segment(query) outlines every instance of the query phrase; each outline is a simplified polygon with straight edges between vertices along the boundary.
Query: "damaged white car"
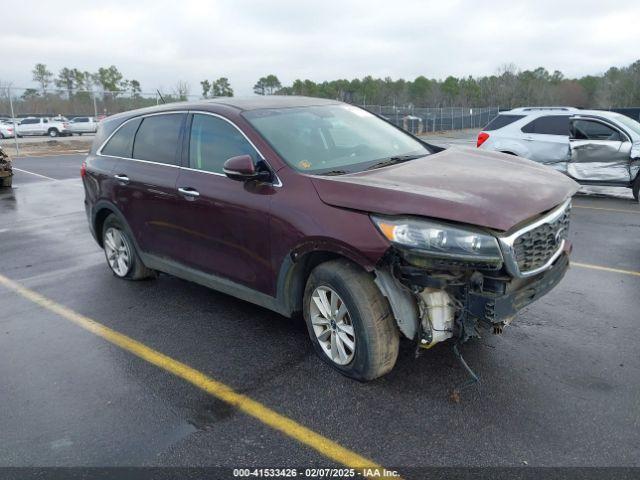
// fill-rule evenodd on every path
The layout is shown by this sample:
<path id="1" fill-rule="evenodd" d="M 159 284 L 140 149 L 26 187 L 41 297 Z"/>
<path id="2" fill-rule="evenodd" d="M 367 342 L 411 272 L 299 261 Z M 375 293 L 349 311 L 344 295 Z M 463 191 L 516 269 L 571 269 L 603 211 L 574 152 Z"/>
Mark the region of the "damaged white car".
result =
<path id="1" fill-rule="evenodd" d="M 497 151 L 524 157 L 550 166 L 566 174 L 583 185 L 622 187 L 631 188 L 635 199 L 640 199 L 640 123 L 624 115 L 614 112 L 594 110 L 583 110 L 567 107 L 525 107 L 511 110 L 500 114 L 479 133 L 477 143 L 478 148 Z"/>

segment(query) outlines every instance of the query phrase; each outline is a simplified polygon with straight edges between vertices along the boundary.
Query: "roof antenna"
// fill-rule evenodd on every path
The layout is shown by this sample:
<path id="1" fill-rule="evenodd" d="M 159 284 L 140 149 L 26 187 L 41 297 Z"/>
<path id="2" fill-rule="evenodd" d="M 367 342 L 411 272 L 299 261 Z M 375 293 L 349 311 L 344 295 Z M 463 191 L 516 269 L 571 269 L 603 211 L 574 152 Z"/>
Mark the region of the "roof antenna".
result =
<path id="1" fill-rule="evenodd" d="M 157 89 L 157 93 L 159 97 L 163 104 L 165 104 L 166 103 L 164 99 L 159 90 L 160 89 Z"/>

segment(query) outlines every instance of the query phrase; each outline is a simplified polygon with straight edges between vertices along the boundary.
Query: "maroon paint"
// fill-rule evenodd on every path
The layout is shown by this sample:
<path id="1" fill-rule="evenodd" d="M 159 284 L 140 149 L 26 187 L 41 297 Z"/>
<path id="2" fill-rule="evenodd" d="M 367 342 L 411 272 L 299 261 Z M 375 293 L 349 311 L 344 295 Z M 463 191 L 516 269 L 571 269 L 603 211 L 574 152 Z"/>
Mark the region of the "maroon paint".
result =
<path id="1" fill-rule="evenodd" d="M 322 200 L 329 205 L 392 215 L 415 215 L 436 218 L 505 231 L 534 216 L 553 208 L 577 191 L 578 185 L 566 176 L 534 162 L 509 155 L 468 148 L 452 148 L 417 160 L 378 169 L 347 175 L 327 177 L 314 176 L 312 180 Z"/>
<path id="2" fill-rule="evenodd" d="M 84 179 L 88 215 L 93 220 L 102 206 L 109 204 L 122 212 L 142 250 L 208 273 L 216 274 L 272 296 L 276 295 L 278 276 L 286 257 L 318 250 L 338 253 L 371 270 L 389 247 L 389 243 L 377 230 L 369 217 L 369 213 L 420 215 L 505 231 L 557 205 L 576 191 L 576 184 L 563 175 L 522 159 L 480 150 L 454 148 L 417 160 L 366 172 L 334 177 L 304 175 L 289 167 L 241 115 L 241 110 L 224 104 L 204 102 L 199 104 L 165 106 L 115 116 L 104 122 L 87 161 L 87 174 Z M 149 163 L 95 156 L 96 149 L 124 119 L 147 113 L 185 109 L 217 113 L 235 123 L 258 148 L 282 183 L 281 187 L 232 180 L 223 176 Z M 196 188 L 201 196 L 189 199 L 176 190 L 181 187 Z M 114 180 L 115 173 L 128 175 L 130 181 L 127 186 Z"/>

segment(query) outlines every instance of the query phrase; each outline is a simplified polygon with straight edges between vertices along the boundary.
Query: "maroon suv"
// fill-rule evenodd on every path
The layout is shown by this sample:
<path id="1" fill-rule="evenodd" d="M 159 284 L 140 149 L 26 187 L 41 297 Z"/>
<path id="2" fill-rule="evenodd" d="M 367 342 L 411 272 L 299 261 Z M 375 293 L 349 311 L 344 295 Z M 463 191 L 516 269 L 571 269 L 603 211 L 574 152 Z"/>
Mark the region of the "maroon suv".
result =
<path id="1" fill-rule="evenodd" d="M 311 98 L 266 96 L 243 99 L 228 98 L 168 105 L 125 113 L 103 120 L 82 172 L 89 225 L 115 276 L 133 280 L 154 277 L 159 271 L 190 280 L 289 316 L 303 313 L 313 345 L 321 358 L 344 374 L 365 381 L 387 373 L 397 360 L 400 334 L 426 349 L 449 338 L 460 343 L 478 335 L 481 326 L 499 333 L 523 307 L 546 293 L 560 281 L 568 267 L 570 199 L 577 187 L 572 180 L 548 168 L 518 157 L 463 148 L 443 149 L 427 144 L 364 110 L 341 102 Z"/>

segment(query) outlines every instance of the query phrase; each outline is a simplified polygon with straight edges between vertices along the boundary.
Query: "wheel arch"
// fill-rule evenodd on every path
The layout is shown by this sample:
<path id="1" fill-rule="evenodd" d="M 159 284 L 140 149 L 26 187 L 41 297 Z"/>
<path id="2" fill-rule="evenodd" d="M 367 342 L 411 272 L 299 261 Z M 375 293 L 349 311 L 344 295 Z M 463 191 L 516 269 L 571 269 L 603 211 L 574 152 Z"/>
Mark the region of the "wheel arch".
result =
<path id="1" fill-rule="evenodd" d="M 133 235 L 128 223 L 124 216 L 116 206 L 109 202 L 105 201 L 98 201 L 94 207 L 91 220 L 91 224 L 95 238 L 100 247 L 103 248 L 102 233 L 104 222 L 110 214 L 114 214 L 122 223 L 134 244 L 135 248 L 140 252 L 135 236 Z"/>
<path id="2" fill-rule="evenodd" d="M 290 317 L 301 312 L 305 287 L 311 271 L 319 265 L 328 261 L 340 259 L 346 260 L 369 272 L 374 270 L 375 264 L 369 259 L 360 253 L 345 245 L 339 245 L 322 241 L 314 241 L 305 244 L 291 250 L 285 257 L 281 265 L 277 281 L 277 295 L 280 304 Z"/>

